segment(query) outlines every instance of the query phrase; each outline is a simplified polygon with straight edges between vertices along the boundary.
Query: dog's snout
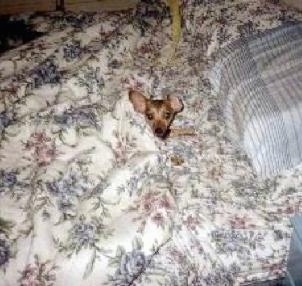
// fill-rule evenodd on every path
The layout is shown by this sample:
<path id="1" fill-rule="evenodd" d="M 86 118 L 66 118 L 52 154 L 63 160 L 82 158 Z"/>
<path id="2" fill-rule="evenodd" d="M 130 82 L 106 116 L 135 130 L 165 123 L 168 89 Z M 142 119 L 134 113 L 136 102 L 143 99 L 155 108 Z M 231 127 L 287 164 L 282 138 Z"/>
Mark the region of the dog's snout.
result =
<path id="1" fill-rule="evenodd" d="M 160 137 L 164 135 L 164 130 L 161 128 L 156 128 L 155 130 L 155 134 Z"/>

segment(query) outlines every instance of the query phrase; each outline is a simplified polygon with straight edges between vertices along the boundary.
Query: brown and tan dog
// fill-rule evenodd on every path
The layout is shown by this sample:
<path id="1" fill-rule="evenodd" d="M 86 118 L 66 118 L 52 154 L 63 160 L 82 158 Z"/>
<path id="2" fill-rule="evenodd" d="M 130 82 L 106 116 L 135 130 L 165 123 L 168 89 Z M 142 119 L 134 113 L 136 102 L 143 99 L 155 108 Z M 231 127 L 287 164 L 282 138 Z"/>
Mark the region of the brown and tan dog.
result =
<path id="1" fill-rule="evenodd" d="M 164 139 L 169 135 L 170 131 L 170 126 L 176 114 L 183 110 L 183 104 L 181 100 L 177 97 L 172 95 L 168 95 L 166 99 L 160 100 L 155 100 L 149 99 L 140 92 L 139 91 L 131 90 L 129 93 L 129 98 L 132 103 L 135 110 L 140 113 L 145 115 L 147 120 L 153 131 L 156 136 L 162 139 Z"/>

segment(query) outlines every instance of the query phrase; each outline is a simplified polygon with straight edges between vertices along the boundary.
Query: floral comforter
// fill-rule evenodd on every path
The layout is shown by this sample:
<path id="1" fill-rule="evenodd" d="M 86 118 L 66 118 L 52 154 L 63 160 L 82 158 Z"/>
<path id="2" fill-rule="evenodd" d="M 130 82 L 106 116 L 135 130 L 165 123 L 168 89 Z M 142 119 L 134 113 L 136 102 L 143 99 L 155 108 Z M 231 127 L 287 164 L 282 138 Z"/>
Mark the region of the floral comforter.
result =
<path id="1" fill-rule="evenodd" d="M 183 30 L 182 40 L 175 49 L 170 39 L 171 25 L 168 8 L 158 1 L 144 1 L 133 11 L 114 13 L 32 15 L 29 20 L 39 31 L 44 31 L 48 35 L 0 56 L 0 285 L 237 285 L 242 282 L 272 278 L 284 273 L 291 231 L 289 218 L 302 209 L 302 166 L 274 178 L 259 183 L 245 155 L 239 152 L 226 140 L 219 110 L 207 76 L 207 71 L 217 52 L 231 41 L 301 18 L 300 14 L 282 7 L 277 1 L 203 0 L 187 0 L 182 2 Z M 129 87 L 139 89 L 153 97 L 160 97 L 172 92 L 181 97 L 186 107 L 176 119 L 174 126 L 194 128 L 198 136 L 171 138 L 163 142 L 153 136 L 142 116 L 135 113 L 127 97 Z"/>

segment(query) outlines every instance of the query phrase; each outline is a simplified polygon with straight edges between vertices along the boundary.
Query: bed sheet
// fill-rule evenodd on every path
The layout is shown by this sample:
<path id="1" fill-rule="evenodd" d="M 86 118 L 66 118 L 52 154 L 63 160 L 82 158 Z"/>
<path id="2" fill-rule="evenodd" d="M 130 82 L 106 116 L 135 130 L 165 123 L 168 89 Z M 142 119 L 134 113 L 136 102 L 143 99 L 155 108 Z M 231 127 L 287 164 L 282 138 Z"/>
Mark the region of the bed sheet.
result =
<path id="1" fill-rule="evenodd" d="M 225 137 L 219 109 L 207 77 L 209 65 L 219 50 L 232 41 L 288 22 L 300 20 L 302 15 L 292 10 L 287 10 L 275 1 L 229 1 L 184 0 L 182 4 L 183 30 L 182 40 L 174 51 L 170 36 L 170 18 L 166 6 L 157 1 L 142 1 L 135 11 L 112 13 L 59 14 L 35 15 L 30 18 L 37 30 L 47 32 L 46 36 L 4 54 L 0 59 L 0 135 L 0 285 L 236 285 L 241 282 L 275 277 L 283 274 L 291 230 L 288 218 L 302 209 L 301 185 L 302 173 L 301 167 L 260 183 L 255 177 L 246 156 L 235 149 Z M 197 136 L 160 141 L 152 135 L 142 116 L 135 113 L 127 98 L 128 88 L 136 88 L 155 98 L 171 93 L 181 96 L 186 108 L 176 119 L 174 126 L 195 128 Z"/>

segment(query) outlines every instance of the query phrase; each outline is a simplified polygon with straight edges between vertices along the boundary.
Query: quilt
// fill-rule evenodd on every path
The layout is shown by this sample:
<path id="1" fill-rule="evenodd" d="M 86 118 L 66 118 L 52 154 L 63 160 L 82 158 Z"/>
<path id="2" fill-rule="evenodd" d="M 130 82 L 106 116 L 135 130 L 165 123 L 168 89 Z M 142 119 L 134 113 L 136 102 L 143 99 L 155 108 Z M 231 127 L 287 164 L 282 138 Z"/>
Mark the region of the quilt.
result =
<path id="1" fill-rule="evenodd" d="M 243 282 L 273 278 L 284 274 L 291 230 L 289 218 L 302 209 L 302 197 L 301 193 L 302 169 L 298 167 L 273 179 L 258 182 L 245 155 L 236 150 L 226 138 L 217 101 L 208 78 L 208 66 L 219 50 L 240 37 L 244 37 L 294 21 L 301 21 L 301 13 L 284 8 L 278 1 L 202 0 L 183 0 L 181 9 L 183 21 L 181 41 L 173 48 L 171 37 L 171 21 L 168 8 L 160 1 L 142 1 L 135 11 L 112 13 L 57 13 L 29 16 L 28 21 L 46 35 L 36 40 L 2 55 L 0 61 L 0 285 L 48 285 L 238 285 Z M 198 136 L 173 138 L 162 141 L 153 136 L 142 116 L 135 113 L 128 99 L 128 88 L 136 88 L 155 99 L 172 93 L 182 98 L 185 108 L 176 118 L 174 126 L 194 128 Z"/>

